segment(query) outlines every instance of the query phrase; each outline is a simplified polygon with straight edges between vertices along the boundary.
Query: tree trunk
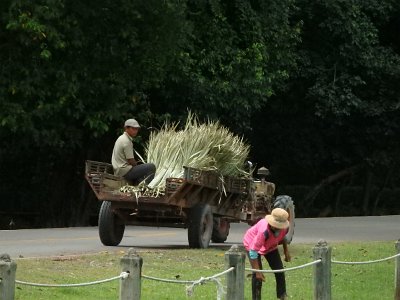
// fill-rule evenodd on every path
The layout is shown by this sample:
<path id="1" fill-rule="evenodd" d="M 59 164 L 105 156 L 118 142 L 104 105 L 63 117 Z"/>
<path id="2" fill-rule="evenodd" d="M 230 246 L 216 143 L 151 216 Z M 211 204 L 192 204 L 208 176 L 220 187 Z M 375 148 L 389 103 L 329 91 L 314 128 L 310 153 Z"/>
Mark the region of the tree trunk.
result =
<path id="1" fill-rule="evenodd" d="M 335 174 L 331 175 L 324 179 L 316 186 L 306 195 L 304 203 L 309 207 L 312 206 L 315 200 L 322 190 L 327 186 L 341 179 L 354 174 L 357 170 L 361 168 L 362 165 L 356 165 L 340 171 Z"/>
<path id="2" fill-rule="evenodd" d="M 392 166 L 388 171 L 385 178 L 384 182 L 381 187 L 376 196 L 375 199 L 372 210 L 372 214 L 375 215 L 377 214 L 377 208 L 381 199 L 383 192 L 387 186 L 394 170 L 395 170 L 395 166 Z"/>
<path id="3" fill-rule="evenodd" d="M 364 188 L 363 204 L 362 209 L 362 214 L 364 215 L 368 215 L 369 209 L 369 204 L 371 196 L 371 191 L 373 179 L 373 173 L 370 171 L 368 171 Z"/>

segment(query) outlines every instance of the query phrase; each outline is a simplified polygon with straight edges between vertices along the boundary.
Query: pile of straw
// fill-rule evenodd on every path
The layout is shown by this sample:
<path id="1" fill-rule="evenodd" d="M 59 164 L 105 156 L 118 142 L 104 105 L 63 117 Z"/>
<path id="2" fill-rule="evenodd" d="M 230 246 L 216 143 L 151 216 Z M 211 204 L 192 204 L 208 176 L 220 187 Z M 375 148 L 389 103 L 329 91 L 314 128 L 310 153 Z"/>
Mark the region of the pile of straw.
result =
<path id="1" fill-rule="evenodd" d="M 148 188 L 154 192 L 159 193 L 163 193 L 165 189 L 166 179 L 171 177 L 180 178 L 184 176 L 184 166 L 196 168 L 204 170 L 213 170 L 224 176 L 244 176 L 249 174 L 244 169 L 244 163 L 249 156 L 250 146 L 245 143 L 242 138 L 235 135 L 226 128 L 217 122 L 209 121 L 205 123 L 200 123 L 195 115 L 189 114 L 185 125 L 183 129 L 178 130 L 178 124 L 166 124 L 157 132 L 153 132 L 150 136 L 149 141 L 146 147 L 146 161 L 155 164 L 157 169 L 155 178 L 149 183 Z"/>

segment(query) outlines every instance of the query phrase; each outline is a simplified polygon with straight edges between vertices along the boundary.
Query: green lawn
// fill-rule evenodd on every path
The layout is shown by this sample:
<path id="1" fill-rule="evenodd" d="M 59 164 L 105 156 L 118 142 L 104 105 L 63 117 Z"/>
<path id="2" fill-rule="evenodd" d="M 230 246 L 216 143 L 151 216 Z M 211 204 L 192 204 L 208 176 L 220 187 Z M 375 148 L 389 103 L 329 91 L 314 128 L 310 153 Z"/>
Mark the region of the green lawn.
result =
<path id="1" fill-rule="evenodd" d="M 119 275 L 121 271 L 120 259 L 126 252 L 105 252 L 92 255 L 71 256 L 35 259 L 17 259 L 17 280 L 39 283 L 55 284 L 76 283 L 88 282 L 110 278 Z M 224 265 L 225 253 L 230 247 L 218 247 L 203 250 L 189 249 L 157 250 L 138 250 L 138 254 L 143 258 L 142 274 L 165 279 L 194 280 L 211 276 L 221 272 L 225 269 Z M 394 299 L 394 281 L 395 259 L 372 264 L 360 265 L 346 265 L 332 264 L 332 299 L 344 300 L 349 299 Z M 61 288 L 57 287 L 35 287 L 16 284 L 16 299 L 23 300 L 39 299 L 80 300 L 119 299 L 119 280 L 90 286 Z M 217 285 L 211 282 L 195 287 L 192 297 L 186 297 L 186 284 L 169 283 L 146 279 L 142 279 L 142 300 L 159 299 L 171 300 L 188 299 L 217 299 Z M 331 244 L 332 250 L 332 259 L 338 261 L 369 261 L 388 257 L 396 254 L 395 242 L 361 242 L 357 243 L 341 243 Z M 313 298 L 313 266 L 286 272 L 287 286 L 289 298 L 299 300 L 309 300 Z M 295 267 L 313 261 L 312 254 L 313 245 L 301 244 L 295 244 L 290 246 L 293 262 L 285 263 L 285 267 Z M 275 283 L 273 274 L 268 273 L 263 288 L 263 299 L 275 299 Z M 249 272 L 245 284 L 245 299 L 251 299 L 251 280 Z M 221 283 L 226 283 L 223 275 Z M 248 260 L 245 267 L 250 268 Z"/>

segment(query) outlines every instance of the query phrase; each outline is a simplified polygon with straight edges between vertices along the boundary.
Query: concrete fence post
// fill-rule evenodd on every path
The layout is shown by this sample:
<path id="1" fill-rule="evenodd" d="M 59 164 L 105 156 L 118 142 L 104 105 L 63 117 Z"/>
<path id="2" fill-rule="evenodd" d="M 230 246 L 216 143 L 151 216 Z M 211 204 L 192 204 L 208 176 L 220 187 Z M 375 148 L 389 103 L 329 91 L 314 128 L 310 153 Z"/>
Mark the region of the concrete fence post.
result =
<path id="1" fill-rule="evenodd" d="M 395 260 L 395 295 L 394 299 L 396 300 L 400 300 L 400 256 L 397 256 Z M 395 246 L 397 255 L 398 254 L 400 254 L 400 238 L 396 243 Z"/>
<path id="2" fill-rule="evenodd" d="M 133 248 L 130 248 L 127 254 L 122 257 L 120 261 L 122 272 L 128 272 L 129 276 L 125 279 L 121 278 L 120 281 L 120 295 L 119 300 L 140 300 L 141 296 L 141 271 L 143 263 L 142 259 L 136 252 Z"/>
<path id="3" fill-rule="evenodd" d="M 331 249 L 325 240 L 320 240 L 317 245 L 313 249 L 313 256 L 314 260 L 322 259 L 320 263 L 314 265 L 314 300 L 331 300 Z"/>
<path id="4" fill-rule="evenodd" d="M 225 254 L 225 268 L 228 269 L 234 266 L 234 270 L 226 274 L 227 292 L 226 299 L 233 300 L 243 300 L 244 298 L 245 269 L 245 263 L 246 255 L 242 249 L 237 245 L 233 245 Z"/>
<path id="5" fill-rule="evenodd" d="M 16 270 L 17 266 L 15 262 L 11 260 L 10 256 L 7 254 L 2 254 L 0 257 L 0 300 L 14 300 L 15 296 L 15 286 Z"/>

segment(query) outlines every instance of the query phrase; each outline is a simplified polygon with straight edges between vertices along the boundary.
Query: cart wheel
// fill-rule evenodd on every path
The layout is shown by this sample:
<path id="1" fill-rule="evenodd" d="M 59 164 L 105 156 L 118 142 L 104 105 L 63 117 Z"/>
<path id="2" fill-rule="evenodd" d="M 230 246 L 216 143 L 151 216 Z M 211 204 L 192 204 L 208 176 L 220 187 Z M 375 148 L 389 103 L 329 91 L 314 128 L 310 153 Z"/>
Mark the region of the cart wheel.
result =
<path id="1" fill-rule="evenodd" d="M 194 248 L 207 248 L 209 245 L 213 228 L 213 216 L 211 208 L 208 204 L 198 204 L 193 207 L 190 210 L 188 224 L 188 235 L 189 247 Z"/>
<path id="2" fill-rule="evenodd" d="M 291 197 L 287 195 L 279 195 L 281 196 L 277 196 L 273 204 L 273 208 L 280 208 L 284 209 L 288 212 L 289 216 L 289 219 L 288 219 L 290 223 L 288 232 L 285 237 L 286 243 L 290 244 L 293 238 L 295 226 L 295 207 L 293 201 Z"/>
<path id="3" fill-rule="evenodd" d="M 102 243 L 106 246 L 117 246 L 121 242 L 124 232 L 125 228 L 125 224 L 123 222 L 118 216 L 114 214 L 112 210 L 110 201 L 103 201 L 100 209 L 98 222 L 99 230 L 99 236 Z"/>
<path id="4" fill-rule="evenodd" d="M 222 243 L 226 241 L 229 234 L 230 227 L 230 223 L 227 219 L 219 217 L 214 217 L 213 220 L 213 227 L 211 239 L 213 243 Z"/>

